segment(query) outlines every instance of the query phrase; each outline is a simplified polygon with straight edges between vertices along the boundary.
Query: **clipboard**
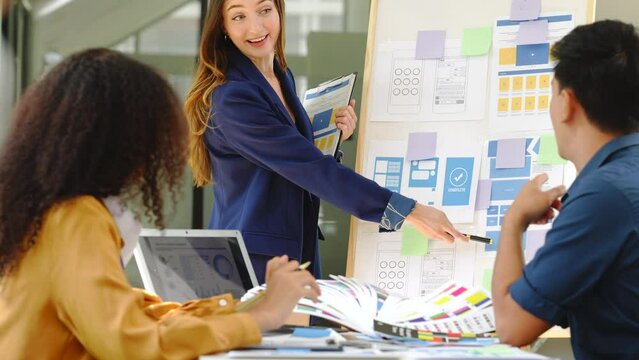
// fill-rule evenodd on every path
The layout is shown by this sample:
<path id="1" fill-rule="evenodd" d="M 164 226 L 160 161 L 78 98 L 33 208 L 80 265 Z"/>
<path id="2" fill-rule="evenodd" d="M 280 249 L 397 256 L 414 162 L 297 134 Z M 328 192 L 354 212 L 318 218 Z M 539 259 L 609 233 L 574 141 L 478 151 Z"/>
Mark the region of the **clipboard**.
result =
<path id="1" fill-rule="evenodd" d="M 343 75 L 319 84 L 317 87 L 309 89 L 305 92 L 302 103 L 311 121 L 313 132 L 315 146 L 326 155 L 336 156 L 338 152 L 342 132 L 335 126 L 335 114 L 338 109 L 348 106 L 352 97 L 357 76 L 357 71 L 349 74 Z"/>

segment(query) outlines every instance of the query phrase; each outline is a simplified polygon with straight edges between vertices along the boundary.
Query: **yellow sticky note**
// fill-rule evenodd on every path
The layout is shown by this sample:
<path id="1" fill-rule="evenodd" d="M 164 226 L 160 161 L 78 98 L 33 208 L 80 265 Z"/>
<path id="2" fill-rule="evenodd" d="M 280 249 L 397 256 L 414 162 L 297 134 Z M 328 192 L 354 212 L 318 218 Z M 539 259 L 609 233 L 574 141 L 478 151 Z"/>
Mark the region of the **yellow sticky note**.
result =
<path id="1" fill-rule="evenodd" d="M 537 85 L 537 76 L 533 76 L 527 76 L 526 79 L 526 89 L 528 90 L 532 90 L 536 89 Z"/>
<path id="2" fill-rule="evenodd" d="M 498 101 L 498 111 L 500 112 L 504 112 L 508 111 L 508 98 L 499 98 Z"/>
<path id="3" fill-rule="evenodd" d="M 462 55 L 467 56 L 479 56 L 487 54 L 489 52 L 492 41 L 492 27 L 479 27 L 477 28 L 468 28 L 464 29 L 462 43 Z"/>
<path id="4" fill-rule="evenodd" d="M 428 239 L 412 226 L 405 224 L 403 227 L 402 236 L 402 240 L 400 254 L 403 256 L 423 256 L 427 255 L 428 251 Z"/>
<path id="5" fill-rule="evenodd" d="M 503 77 L 499 79 L 499 91 L 504 92 L 506 92 L 510 90 L 510 78 L 508 77 Z"/>
<path id="6" fill-rule="evenodd" d="M 515 65 L 516 63 L 516 48 L 501 48 L 499 51 L 499 64 L 502 65 Z"/>
<path id="7" fill-rule="evenodd" d="M 546 89 L 550 87 L 550 75 L 546 74 L 547 75 L 540 75 L 539 80 L 539 87 L 543 89 Z"/>
<path id="8" fill-rule="evenodd" d="M 518 91 L 522 90 L 523 86 L 523 77 L 521 76 L 517 76 L 513 77 L 513 90 Z"/>
<path id="9" fill-rule="evenodd" d="M 565 164 L 567 161 L 561 158 L 558 152 L 558 146 L 554 134 L 545 134 L 540 137 L 540 142 L 539 153 L 537 161 L 540 164 Z"/>
<path id="10" fill-rule="evenodd" d="M 326 147 L 327 138 L 325 137 L 324 137 L 320 140 L 320 144 L 319 148 L 323 151 Z"/>
<path id="11" fill-rule="evenodd" d="M 549 105 L 548 102 L 549 98 L 548 95 L 543 95 L 538 97 L 538 109 L 541 110 L 547 110 Z"/>
<path id="12" fill-rule="evenodd" d="M 511 111 L 521 111 L 522 107 L 522 98 L 520 97 L 515 97 L 511 99 Z"/>
<path id="13" fill-rule="evenodd" d="M 332 111 L 329 123 L 331 125 L 335 125 L 336 113 L 338 109 L 333 108 Z"/>
<path id="14" fill-rule="evenodd" d="M 530 111 L 535 110 L 535 97 L 533 96 L 528 96 L 526 97 L 525 98 L 525 110 Z"/>
<path id="15" fill-rule="evenodd" d="M 326 146 L 326 149 L 329 149 L 333 147 L 334 143 L 334 137 L 332 136 L 328 136 L 327 141 L 328 142 Z"/>

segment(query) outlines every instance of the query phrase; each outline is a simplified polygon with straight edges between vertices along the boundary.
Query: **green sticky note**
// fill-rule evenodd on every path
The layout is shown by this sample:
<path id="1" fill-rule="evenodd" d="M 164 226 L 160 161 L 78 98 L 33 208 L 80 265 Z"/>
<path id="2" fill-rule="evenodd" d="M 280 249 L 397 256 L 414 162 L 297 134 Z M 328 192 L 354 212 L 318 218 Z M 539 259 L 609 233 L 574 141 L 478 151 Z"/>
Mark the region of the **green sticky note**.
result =
<path id="1" fill-rule="evenodd" d="M 540 137 L 540 143 L 538 159 L 537 160 L 539 164 L 565 164 L 567 161 L 561 158 L 558 152 L 558 146 L 554 134 L 545 134 Z"/>
<path id="2" fill-rule="evenodd" d="M 490 293 L 492 284 L 493 270 L 492 268 L 486 268 L 488 269 L 484 269 L 483 273 L 482 282 L 482 287 L 487 291 Z"/>
<path id="3" fill-rule="evenodd" d="M 466 28 L 463 33 L 462 48 L 462 55 L 467 56 L 478 56 L 487 54 L 489 52 L 492 41 L 492 27 L 479 27 L 477 28 Z"/>
<path id="4" fill-rule="evenodd" d="M 508 345 L 500 344 L 495 345 L 487 346 L 471 350 L 472 353 L 478 355 L 482 355 L 486 356 L 491 355 L 495 355 L 499 356 L 516 354 L 520 351 L 516 348 L 512 347 Z"/>
<path id="5" fill-rule="evenodd" d="M 406 224 L 403 226 L 402 237 L 402 241 L 400 254 L 403 256 L 423 256 L 427 255 L 428 251 L 428 239 L 412 226 Z"/>

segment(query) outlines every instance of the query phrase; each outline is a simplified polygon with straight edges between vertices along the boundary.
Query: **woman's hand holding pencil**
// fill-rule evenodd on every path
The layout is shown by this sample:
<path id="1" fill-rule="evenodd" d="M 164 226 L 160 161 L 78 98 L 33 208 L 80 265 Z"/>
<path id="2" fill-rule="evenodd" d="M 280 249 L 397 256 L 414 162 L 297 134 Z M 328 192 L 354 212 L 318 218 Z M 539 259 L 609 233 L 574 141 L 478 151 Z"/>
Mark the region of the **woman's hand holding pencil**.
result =
<path id="1" fill-rule="evenodd" d="M 279 328 L 287 319 L 298 302 L 300 298 L 305 297 L 315 300 L 320 296 L 320 289 L 312 275 L 305 269 L 310 263 L 301 264 L 294 260 L 290 261 L 287 255 L 271 259 L 267 264 L 266 275 L 266 290 L 259 293 L 254 297 L 238 305 L 237 311 L 245 311 L 253 316 L 263 331 Z"/>

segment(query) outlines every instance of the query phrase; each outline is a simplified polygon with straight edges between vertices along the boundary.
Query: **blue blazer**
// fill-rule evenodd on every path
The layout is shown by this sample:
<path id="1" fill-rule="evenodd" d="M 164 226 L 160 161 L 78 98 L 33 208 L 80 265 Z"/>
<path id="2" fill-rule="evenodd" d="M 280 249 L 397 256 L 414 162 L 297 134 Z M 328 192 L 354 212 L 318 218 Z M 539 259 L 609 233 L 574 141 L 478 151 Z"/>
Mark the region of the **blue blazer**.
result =
<path id="1" fill-rule="evenodd" d="M 285 98 L 296 119 L 291 118 L 284 105 L 256 66 L 231 44 L 229 68 L 226 74 L 227 81 L 215 89 L 212 95 L 212 109 L 205 140 L 212 166 L 214 204 L 209 227 L 217 229 L 239 229 L 242 234 L 259 280 L 263 282 L 265 259 L 285 254 L 301 261 L 311 260 L 314 276 L 321 277 L 319 258 L 318 229 L 319 197 L 364 220 L 379 223 L 392 193 L 374 182 L 337 163 L 333 157 L 325 155 L 314 146 L 311 122 L 296 94 L 293 76 L 290 71 L 283 71 L 276 59 L 274 65 Z"/>

